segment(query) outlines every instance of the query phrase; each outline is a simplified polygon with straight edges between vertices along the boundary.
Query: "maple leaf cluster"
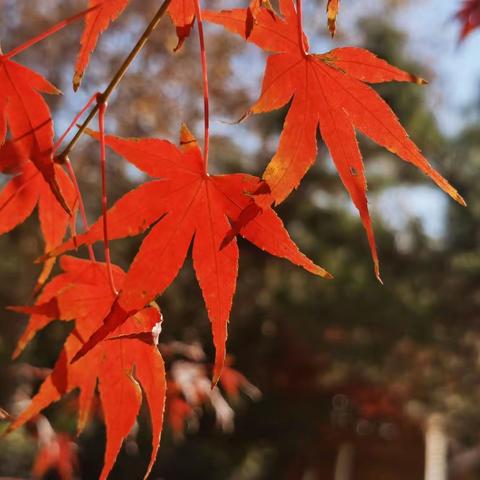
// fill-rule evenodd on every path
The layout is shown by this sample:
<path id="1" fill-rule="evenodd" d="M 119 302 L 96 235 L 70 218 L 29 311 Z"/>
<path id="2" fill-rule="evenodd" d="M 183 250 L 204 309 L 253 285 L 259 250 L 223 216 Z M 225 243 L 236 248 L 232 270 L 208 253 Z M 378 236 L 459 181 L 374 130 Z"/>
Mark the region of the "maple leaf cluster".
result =
<path id="1" fill-rule="evenodd" d="M 153 379 L 160 373 L 154 360 L 160 358 L 159 349 L 165 360 L 165 381 L 160 380 L 159 385 L 168 386 L 165 404 L 165 418 L 175 438 L 183 439 L 185 432 L 195 432 L 206 406 L 214 413 L 217 427 L 226 432 L 232 431 L 235 413 L 230 404 L 237 403 L 242 393 L 252 400 L 262 397 L 259 390 L 243 375 L 231 366 L 233 360 L 228 357 L 218 388 L 212 389 L 208 364 L 205 353 L 199 344 L 178 342 L 159 343 L 158 348 L 146 346 L 151 343 L 150 331 L 144 333 L 140 332 L 123 334 L 115 338 L 116 343 L 105 344 L 106 348 L 96 351 L 97 359 L 90 357 L 89 367 L 97 367 L 101 364 L 109 368 L 109 360 L 120 347 L 137 351 L 135 369 L 141 371 L 137 379 L 143 379 L 153 369 Z M 116 411 L 112 411 L 113 402 L 100 395 L 100 403 L 93 398 L 92 383 L 97 379 L 88 377 L 88 372 L 81 376 L 77 367 L 59 361 L 53 370 L 36 368 L 26 364 L 18 364 L 15 368 L 16 375 L 23 380 L 17 388 L 12 412 L 21 412 L 17 418 L 0 408 L 0 421 L 10 421 L 10 430 L 24 424 L 38 447 L 32 470 L 33 477 L 40 478 L 53 471 L 63 480 L 73 480 L 78 469 L 77 445 L 67 433 L 56 433 L 47 418 L 39 413 L 45 404 L 53 402 L 76 382 L 80 390 L 81 408 L 87 408 L 78 412 L 78 432 L 84 428 L 88 418 L 96 414 L 105 421 L 109 433 L 106 451 L 111 453 L 111 440 L 116 438 L 118 413 L 136 407 L 129 402 L 128 394 L 116 397 Z M 95 278 L 105 267 L 87 261 L 65 256 L 60 260 L 64 273 L 58 277 L 57 293 L 51 297 L 53 290 L 40 295 L 36 307 L 11 307 L 15 310 L 31 314 L 30 322 L 14 353 L 17 358 L 36 332 L 57 318 L 62 318 L 57 306 L 65 301 L 73 300 L 80 304 L 86 289 L 91 289 L 92 297 L 89 301 L 99 306 L 112 294 L 107 290 L 103 293 L 104 282 L 97 283 Z M 44 383 L 38 397 L 42 401 L 25 409 L 27 398 L 25 392 L 40 379 Z M 130 425 L 127 434 L 119 440 L 127 443 L 138 450 L 136 435 L 138 430 L 134 415 L 130 415 Z M 71 280 L 72 273 L 83 269 L 83 276 L 75 279 L 81 287 L 79 294 L 66 293 L 66 286 Z M 104 383 L 103 389 L 110 390 L 107 371 L 98 368 L 98 379 Z M 150 397 L 153 413 L 158 409 L 162 410 L 162 395 Z M 62 353 L 67 355 L 74 341 L 68 337 Z M 65 405 L 69 411 L 77 412 L 78 408 L 72 400 Z M 97 298 L 93 299 L 93 289 L 98 285 L 101 289 Z M 121 391 L 130 384 L 122 381 L 115 392 Z M 86 324 L 86 317 L 80 318 L 78 323 L 82 329 Z M 57 385 L 56 389 L 47 388 L 51 382 Z M 155 314 L 151 319 L 157 321 L 162 318 Z M 108 464 L 104 468 L 102 476 L 106 476 Z M 79 364 L 79 368 L 85 369 L 86 365 Z M 113 380 L 117 380 L 119 376 L 113 375 Z M 76 329 L 74 336 L 79 336 Z M 63 390 L 58 385 L 65 385 Z"/>
<path id="2" fill-rule="evenodd" d="M 213 385 L 222 380 L 233 393 L 243 381 L 225 367 L 227 330 L 237 280 L 240 236 L 269 254 L 283 258 L 317 276 L 331 279 L 331 275 L 300 252 L 272 207 L 284 201 L 298 186 L 317 157 L 317 131 L 322 138 L 345 187 L 358 211 L 368 238 L 376 275 L 380 279 L 379 261 L 368 207 L 365 169 L 356 136 L 357 130 L 405 161 L 417 167 L 455 200 L 464 205 L 462 197 L 430 164 L 410 138 L 391 109 L 369 84 L 394 81 L 424 84 L 425 80 L 392 66 L 365 49 L 344 46 L 322 54 L 311 53 L 302 26 L 301 1 L 281 0 L 278 14 L 267 0 L 253 0 L 249 7 L 220 11 L 202 10 L 197 0 L 167 0 L 164 5 L 176 28 L 179 50 L 198 20 L 205 92 L 205 147 L 203 152 L 186 126 L 182 125 L 179 146 L 162 139 L 121 138 L 103 133 L 105 106 L 102 95 L 97 96 L 101 132 L 88 131 L 101 145 L 103 161 L 105 145 L 152 178 L 118 200 L 99 220 L 78 236 L 73 227 L 81 198 L 73 172 L 66 173 L 56 153 L 52 115 L 42 94 L 58 94 L 58 90 L 37 73 L 12 61 L 14 55 L 82 16 L 85 23 L 73 81 L 74 90 L 79 88 L 100 35 L 127 7 L 129 0 L 88 0 L 88 10 L 57 25 L 44 35 L 0 56 L 0 172 L 13 176 L 0 193 L 0 233 L 5 233 L 24 221 L 38 204 L 40 224 L 45 243 L 45 267 L 38 282 L 39 295 L 33 306 L 15 309 L 31 317 L 14 355 L 18 355 L 36 333 L 54 320 L 75 321 L 75 328 L 67 339 L 54 368 L 28 406 L 10 426 L 16 429 L 73 389 L 80 389 L 78 431 L 84 429 L 97 386 L 107 429 L 105 460 L 101 478 L 107 477 L 139 411 L 143 394 L 147 400 L 152 428 L 152 452 L 146 475 L 152 468 L 159 445 L 167 389 L 172 402 L 172 423 L 178 427 L 205 395 L 197 392 L 188 405 L 178 394 L 183 384 L 183 396 L 194 383 L 195 374 L 174 383 L 166 381 L 164 363 L 157 346 L 162 315 L 155 301 L 174 281 L 192 245 L 193 264 L 211 325 L 215 353 Z M 208 85 L 202 19 L 223 27 L 268 53 L 260 96 L 245 115 L 265 113 L 289 105 L 277 150 L 260 179 L 249 174 L 209 175 L 208 170 Z M 145 233 L 149 229 L 127 273 L 110 263 L 108 241 Z M 61 255 L 65 252 L 104 240 L 107 264 Z M 327 0 L 328 29 L 334 35 L 340 0 Z M 467 2 L 463 18 L 475 23 L 475 2 Z M 62 272 L 46 282 L 58 256 Z M 72 237 L 63 242 L 69 222 L 72 226 Z"/>

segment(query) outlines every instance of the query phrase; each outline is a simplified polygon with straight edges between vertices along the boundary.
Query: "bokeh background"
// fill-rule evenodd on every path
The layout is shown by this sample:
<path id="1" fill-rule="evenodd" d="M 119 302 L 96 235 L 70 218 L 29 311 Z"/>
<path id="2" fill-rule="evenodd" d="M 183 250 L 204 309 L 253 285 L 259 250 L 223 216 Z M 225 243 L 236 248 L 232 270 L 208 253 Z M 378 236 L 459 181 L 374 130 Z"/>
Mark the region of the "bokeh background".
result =
<path id="1" fill-rule="evenodd" d="M 385 285 L 376 282 L 363 229 L 321 143 L 318 160 L 297 192 L 277 209 L 303 251 L 335 275 L 335 281 L 320 280 L 241 241 L 239 288 L 233 304 L 228 345 L 233 367 L 261 391 L 261 397 L 251 385 L 233 392 L 219 390 L 224 403 L 206 400 L 184 417 L 177 411 L 179 425 L 167 420 L 158 459 L 151 478 L 170 480 L 208 479 L 369 480 L 480 480 L 480 94 L 480 31 L 458 44 L 460 25 L 453 19 L 461 0 L 343 0 L 335 41 L 327 35 L 323 1 L 305 1 L 305 24 L 313 51 L 322 52 L 343 45 L 362 45 L 394 64 L 431 80 L 428 87 L 400 84 L 377 87 L 434 166 L 458 188 L 469 205 L 465 210 L 452 202 L 415 169 L 361 137 L 369 181 L 369 193 Z M 171 53 L 176 43 L 175 30 L 166 17 L 111 100 L 106 130 L 125 136 L 155 136 L 176 141 L 183 121 L 202 139 L 201 77 L 196 30 L 178 53 Z M 215 172 L 245 172 L 260 174 L 275 150 L 286 110 L 265 114 L 233 126 L 258 94 L 265 58 L 256 48 L 214 26 L 206 28 L 212 112 L 211 169 Z M 60 133 L 91 94 L 103 88 L 159 5 L 159 0 L 133 0 L 124 14 L 102 38 L 80 93 L 73 94 L 70 83 L 82 25 L 77 24 L 23 53 L 19 60 L 43 73 L 65 93 L 62 97 L 49 99 Z M 75 439 L 75 395 L 51 407 L 37 424 L 0 439 L 0 478 L 69 478 L 57 468 L 31 473 L 46 431 L 51 428 L 70 439 L 63 459 L 73 467 L 72 479 L 95 479 L 101 470 L 105 433 L 98 410 L 83 435 Z M 179 277 L 159 300 L 165 319 L 160 341 L 170 370 L 187 368 L 191 381 L 208 378 L 212 353 L 210 327 L 189 260 Z M 38 336 L 16 363 L 9 358 L 27 319 L 2 309 L 0 325 L 0 406 L 12 415 L 36 391 L 47 369 L 51 368 L 71 326 L 53 324 Z M 39 267 L 32 262 L 43 251 L 35 215 L 16 230 L 0 238 L 0 306 L 30 303 Z M 1 0 L 0 5 L 0 41 L 5 51 L 86 5 L 81 0 Z M 85 138 L 71 157 L 85 197 L 90 221 L 100 213 L 98 147 Z M 142 478 L 149 453 L 148 421 L 144 411 L 128 440 L 110 479 Z M 142 181 L 142 175 L 113 154 L 108 158 L 110 202 Z M 138 249 L 141 238 L 112 243 L 113 261 L 126 268 Z M 217 9 L 237 5 L 237 1 L 209 3 Z"/>

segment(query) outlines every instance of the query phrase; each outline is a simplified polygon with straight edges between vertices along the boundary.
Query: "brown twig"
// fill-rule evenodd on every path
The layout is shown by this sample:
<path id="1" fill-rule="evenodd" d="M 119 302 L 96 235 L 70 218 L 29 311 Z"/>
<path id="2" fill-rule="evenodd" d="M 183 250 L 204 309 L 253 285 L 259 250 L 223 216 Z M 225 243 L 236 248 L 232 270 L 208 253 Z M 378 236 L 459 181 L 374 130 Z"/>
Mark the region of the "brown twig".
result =
<path id="1" fill-rule="evenodd" d="M 99 107 L 102 102 L 106 103 L 112 93 L 121 81 L 133 61 L 140 52 L 149 39 L 151 35 L 158 25 L 161 19 L 166 12 L 172 0 L 164 0 L 159 9 L 129 54 L 104 91 L 100 95 L 102 101 L 96 104 L 92 109 L 87 117 L 84 121 L 75 135 L 66 147 L 56 158 L 56 163 L 64 163 L 65 159 L 71 152 L 99 110 Z"/>

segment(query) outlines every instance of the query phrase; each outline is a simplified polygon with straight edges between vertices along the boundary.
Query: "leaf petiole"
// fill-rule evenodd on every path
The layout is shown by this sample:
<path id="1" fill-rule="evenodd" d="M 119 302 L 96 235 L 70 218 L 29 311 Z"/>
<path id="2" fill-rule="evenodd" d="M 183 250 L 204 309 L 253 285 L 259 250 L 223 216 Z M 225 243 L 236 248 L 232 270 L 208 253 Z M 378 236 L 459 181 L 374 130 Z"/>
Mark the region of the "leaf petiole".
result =
<path id="1" fill-rule="evenodd" d="M 5 58 L 10 59 L 37 43 L 38 43 L 67 26 L 82 18 L 86 15 L 99 7 L 99 4 L 85 10 L 62 21 L 53 26 L 42 33 L 13 49 L 9 52 L 4 55 Z"/>
<path id="2" fill-rule="evenodd" d="M 97 98 L 98 92 L 91 97 L 85 105 L 76 115 L 72 121 L 63 134 L 62 134 L 53 147 L 52 150 L 53 156 L 61 145 L 66 137 L 77 123 L 81 117 L 86 111 L 95 101 Z"/>
<path id="3" fill-rule="evenodd" d="M 208 174 L 208 163 L 209 141 L 209 92 L 208 81 L 207 64 L 206 51 L 204 37 L 202 14 L 200 4 L 200 0 L 195 0 L 195 10 L 197 22 L 199 37 L 200 51 L 202 71 L 203 90 L 204 102 L 204 157 L 205 173 Z"/>
<path id="4" fill-rule="evenodd" d="M 73 184 L 78 198 L 80 214 L 83 222 L 85 231 L 88 231 L 89 227 L 85 207 L 81 193 L 73 167 L 68 157 L 67 157 L 65 161 L 68 173 Z M 92 262 L 96 261 L 92 245 L 87 245 L 89 257 Z"/>
<path id="5" fill-rule="evenodd" d="M 298 38 L 299 46 L 304 57 L 306 57 L 308 54 L 305 44 L 304 38 L 303 27 L 303 19 L 302 4 L 302 0 L 296 0 L 297 19 L 298 25 Z"/>
<path id="6" fill-rule="evenodd" d="M 101 171 L 102 193 L 102 208 L 103 226 L 104 246 L 105 258 L 109 283 L 114 296 L 118 296 L 118 291 L 115 286 L 111 261 L 109 243 L 108 224 L 107 207 L 108 209 L 107 200 L 106 171 L 106 157 L 105 134 L 105 130 L 104 126 L 105 120 L 105 114 L 107 106 L 107 103 L 102 94 L 97 94 L 98 116 L 98 121 L 100 137 L 100 163 Z"/>

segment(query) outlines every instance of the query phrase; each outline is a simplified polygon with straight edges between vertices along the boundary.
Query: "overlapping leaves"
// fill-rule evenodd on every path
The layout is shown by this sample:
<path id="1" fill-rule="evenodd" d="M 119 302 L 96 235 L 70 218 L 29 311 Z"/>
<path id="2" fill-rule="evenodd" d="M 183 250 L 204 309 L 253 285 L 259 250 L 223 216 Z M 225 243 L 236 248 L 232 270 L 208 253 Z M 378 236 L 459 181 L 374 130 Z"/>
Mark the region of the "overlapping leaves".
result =
<path id="1" fill-rule="evenodd" d="M 108 281 L 104 264 L 64 256 L 61 260 L 62 273 L 51 280 L 33 307 L 15 308 L 21 312 L 31 314 L 28 326 L 18 344 L 15 356 L 19 354 L 36 333 L 54 320 L 70 321 L 75 319 L 75 328 L 69 336 L 52 372 L 43 383 L 27 408 L 12 424 L 11 429 L 17 428 L 28 421 L 53 402 L 75 389 L 80 389 L 79 399 L 78 432 L 82 431 L 88 418 L 97 382 L 106 426 L 107 436 L 104 465 L 100 478 L 105 479 L 112 468 L 122 443 L 132 428 L 141 405 L 143 391 L 147 400 L 152 427 L 152 453 L 147 475 L 156 457 L 162 428 L 166 384 L 163 361 L 154 341 L 153 331 L 161 319 L 159 310 L 154 307 L 142 309 L 128 319 L 94 350 L 72 365 L 71 360 L 109 311 L 114 300 Z M 125 275 L 121 268 L 115 267 L 113 271 L 117 285 L 122 285 Z"/>
<path id="2" fill-rule="evenodd" d="M 0 192 L 0 235 L 6 233 L 25 221 L 37 205 L 41 231 L 45 242 L 45 251 L 47 252 L 60 245 L 63 239 L 71 218 L 53 194 L 49 185 L 31 160 L 24 154 L 22 145 L 16 142 L 7 142 L 0 151 L 0 173 L 12 176 Z M 76 194 L 71 181 L 60 166 L 54 165 L 55 177 L 71 212 L 75 212 L 77 204 Z M 45 263 L 43 271 L 37 282 L 40 287 L 47 279 L 55 260 L 51 259 Z"/>
<path id="3" fill-rule="evenodd" d="M 232 230 L 231 224 L 251 202 L 249 195 L 260 187 L 259 178 L 244 174 L 211 176 L 207 174 L 204 160 L 195 139 L 184 125 L 181 134 L 181 149 L 164 140 L 150 139 L 126 139 L 110 136 L 105 137 L 107 145 L 147 174 L 160 179 L 148 182 L 127 194 L 110 209 L 107 215 L 112 239 L 141 233 L 158 221 L 146 237 L 128 272 L 121 292 L 103 326 L 85 345 L 79 355 L 86 352 L 135 312 L 142 308 L 165 290 L 174 279 L 185 260 L 189 247 L 193 240 L 192 256 L 197 279 L 200 285 L 211 323 L 216 352 L 214 380 L 218 380 L 224 362 L 227 326 L 236 285 L 239 252 L 235 237 L 226 240 Z M 267 208 L 238 231 L 241 236 L 268 253 L 288 260 L 319 276 L 329 277 L 328 273 L 301 254 L 289 236 L 281 221 L 271 208 Z M 79 245 L 92 243 L 103 239 L 103 222 L 100 218 L 89 231 L 64 245 L 53 253 L 58 254 Z"/>
<path id="4" fill-rule="evenodd" d="M 59 90 L 38 73 L 19 64 L 12 60 L 13 53 L 2 54 L 0 50 L 0 153 L 2 157 L 8 156 L 15 151 L 15 155 L 7 160 L 11 167 L 21 168 L 19 164 L 14 165 L 16 157 L 21 163 L 26 157 L 35 165 L 64 209 L 70 213 L 69 208 L 57 179 L 52 155 L 54 134 L 52 115 L 42 94 L 60 94 Z M 10 138 L 10 142 L 14 144 L 12 148 L 4 145 L 8 134 Z M 3 152 L 6 147 L 8 152 Z"/>
<path id="5" fill-rule="evenodd" d="M 73 86 L 76 91 L 79 87 L 89 62 L 90 57 L 97 44 L 98 40 L 101 35 L 110 25 L 114 21 L 121 15 L 131 0 L 88 0 L 89 7 L 93 7 L 97 6 L 98 8 L 87 15 L 85 21 L 85 26 L 81 41 L 81 48 L 77 57 L 76 67 L 73 82 Z M 182 45 L 184 41 L 189 35 L 195 19 L 195 7 L 194 0 L 171 0 L 168 10 L 168 12 L 176 28 L 178 39 L 178 43 L 175 50 L 179 49 Z"/>

